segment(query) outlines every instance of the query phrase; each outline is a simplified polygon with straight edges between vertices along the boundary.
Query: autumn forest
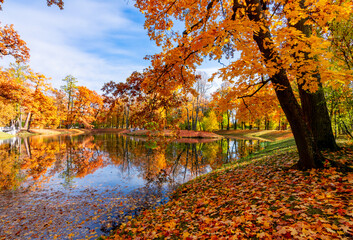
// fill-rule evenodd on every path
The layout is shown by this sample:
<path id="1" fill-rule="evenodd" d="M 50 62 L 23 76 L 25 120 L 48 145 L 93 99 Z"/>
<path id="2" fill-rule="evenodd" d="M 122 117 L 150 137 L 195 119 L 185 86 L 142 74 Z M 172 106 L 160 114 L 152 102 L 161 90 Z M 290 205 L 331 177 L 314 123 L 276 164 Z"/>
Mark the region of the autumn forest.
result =
<path id="1" fill-rule="evenodd" d="M 0 211 L 11 201 L 14 207 L 0 217 L 0 239 L 16 239 L 32 233 L 31 238 L 60 239 L 233 239 L 352 239 L 353 232 L 353 2 L 328 0 L 201 0 L 197 1 L 161 0 L 136 0 L 132 3 L 144 18 L 144 29 L 150 39 L 161 51 L 144 57 L 148 65 L 142 71 L 136 69 L 124 80 L 106 80 L 99 89 L 91 89 L 84 84 L 85 80 L 69 74 L 62 79 L 54 79 L 36 71 L 30 64 L 31 50 L 14 25 L 0 25 L 0 58 L 12 59 L 9 65 L 0 67 L 0 129 L 15 129 L 16 133 L 10 135 L 0 132 L 0 139 L 13 139 L 0 144 L 0 205 Z M 18 199 L 22 196 L 34 204 L 42 216 L 57 216 L 44 218 L 47 223 L 34 223 L 24 230 L 15 226 L 14 222 L 23 223 L 14 216 L 20 215 Z M 66 215 L 58 215 L 55 202 L 48 203 L 52 210 L 43 208 L 37 195 L 40 188 L 57 190 L 48 194 L 57 200 L 68 195 L 68 201 L 85 203 L 75 210 L 69 205 L 61 205 Z M 124 185 L 125 178 L 113 181 L 120 172 L 134 178 L 124 189 L 110 189 L 111 185 Z M 105 179 L 98 189 L 94 182 L 88 191 L 80 181 L 95 179 Z M 47 0 L 47 5 L 65 11 L 64 0 Z M 217 70 L 210 74 L 202 70 L 201 66 L 212 62 L 218 64 Z M 19 191 L 23 185 L 32 186 L 25 191 Z M 9 197 L 16 191 L 22 192 L 16 197 Z M 56 221 L 68 224 L 54 227 Z M 53 81 L 60 82 L 60 87 L 53 87 Z M 54 187 L 56 182 L 62 182 L 59 188 Z"/>

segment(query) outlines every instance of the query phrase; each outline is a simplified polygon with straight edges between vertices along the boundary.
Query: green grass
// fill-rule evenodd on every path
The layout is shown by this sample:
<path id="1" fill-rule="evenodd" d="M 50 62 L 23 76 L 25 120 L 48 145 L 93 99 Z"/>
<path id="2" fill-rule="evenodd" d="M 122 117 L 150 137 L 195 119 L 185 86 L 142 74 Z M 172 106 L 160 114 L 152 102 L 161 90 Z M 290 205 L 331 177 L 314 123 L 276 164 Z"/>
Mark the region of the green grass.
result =
<path id="1" fill-rule="evenodd" d="M 6 133 L 0 132 L 0 140 L 7 139 L 9 139 L 15 137 L 15 135 L 8 134 Z"/>
<path id="2" fill-rule="evenodd" d="M 264 149 L 253 153 L 234 162 L 229 163 L 224 165 L 220 167 L 220 169 L 224 169 L 230 167 L 244 167 L 249 164 L 255 162 L 260 162 L 264 160 L 268 157 L 274 156 L 278 156 L 278 155 L 292 152 L 297 150 L 294 138 L 292 137 L 290 138 L 285 139 L 281 140 L 278 140 L 274 142 L 270 142 Z"/>
<path id="3" fill-rule="evenodd" d="M 265 149 L 227 165 L 220 169 L 201 176 L 182 185 L 176 190 L 170 202 L 155 209 L 145 211 L 142 215 L 123 225 L 108 239 L 165 239 L 166 235 L 169 239 L 184 239 L 190 235 L 194 238 L 211 239 L 212 236 L 219 237 L 232 235 L 236 238 L 249 239 L 278 238 L 278 239 L 293 238 L 300 236 L 306 239 L 338 239 L 351 236 L 350 229 L 351 216 L 346 213 L 350 210 L 349 205 L 352 194 L 351 175 L 337 171 L 333 168 L 307 171 L 289 170 L 299 159 L 294 139 L 292 137 L 269 143 Z M 349 163 L 353 163 L 353 151 L 348 148 L 342 151 L 331 153 L 330 157 L 338 160 L 343 159 Z M 322 228 L 322 221 L 326 222 L 328 227 Z M 294 229 L 294 226 L 305 226 Z M 340 185 L 340 190 L 335 187 Z"/>
<path id="4" fill-rule="evenodd" d="M 271 141 L 278 141 L 279 138 L 283 136 L 288 134 L 288 132 L 287 131 L 269 130 L 258 130 L 258 131 L 251 133 L 245 134 L 245 136 L 250 137 L 258 137 L 270 140 Z"/>
<path id="5" fill-rule="evenodd" d="M 220 167 L 214 171 L 197 177 L 194 179 L 186 183 L 180 185 L 177 189 L 182 189 L 187 185 L 191 184 L 196 181 L 201 181 L 202 179 L 211 177 L 217 174 L 218 171 L 223 171 L 227 169 L 234 168 L 241 168 L 245 167 L 249 164 L 256 162 L 266 161 L 266 158 L 273 156 L 277 156 L 281 154 L 292 152 L 297 150 L 294 138 L 290 137 L 282 140 L 278 140 L 273 142 L 269 142 L 269 144 L 264 149 L 251 154 L 236 161 L 225 164 Z M 179 194 L 177 190 L 174 195 Z"/>
<path id="6" fill-rule="evenodd" d="M 287 139 L 279 140 L 274 142 L 270 142 L 268 146 L 264 147 L 266 148 L 262 150 L 254 153 L 248 156 L 249 158 L 268 156 L 275 155 L 288 152 L 296 149 L 296 146 L 294 138 L 289 138 Z"/>

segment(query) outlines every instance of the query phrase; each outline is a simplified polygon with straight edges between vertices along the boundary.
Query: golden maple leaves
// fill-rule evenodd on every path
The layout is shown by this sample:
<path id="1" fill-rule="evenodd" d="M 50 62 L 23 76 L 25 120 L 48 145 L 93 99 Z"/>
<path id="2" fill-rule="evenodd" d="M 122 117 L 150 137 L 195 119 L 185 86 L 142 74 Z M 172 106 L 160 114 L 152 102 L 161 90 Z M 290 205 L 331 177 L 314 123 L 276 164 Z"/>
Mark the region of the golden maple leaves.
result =
<path id="1" fill-rule="evenodd" d="M 60 9 L 63 9 L 64 5 L 64 4 L 63 0 L 47 0 L 47 5 L 49 6 L 53 5 L 57 5 Z"/>
<path id="2" fill-rule="evenodd" d="M 29 53 L 29 49 L 26 45 L 26 42 L 20 38 L 20 35 L 14 29 L 12 24 L 10 25 L 0 26 L 0 59 L 4 56 L 10 55 L 14 57 L 15 58 L 17 62 L 24 62 L 28 61 L 30 56 Z M 47 6 L 56 5 L 61 9 L 63 9 L 64 4 L 63 0 L 47 0 Z M 2 10 L 2 5 L 4 2 L 4 0 L 0 0 L 0 10 Z"/>
<path id="3" fill-rule="evenodd" d="M 28 60 L 29 58 L 29 49 L 26 45 L 25 41 L 21 39 L 19 34 L 13 29 L 13 25 L 6 25 L 4 26 L 0 26 L 0 57 L 6 56 L 9 55 L 13 56 L 16 60 L 20 62 L 24 62 Z"/>
<path id="4" fill-rule="evenodd" d="M 348 1 L 337 3 L 330 1 L 305 1 L 304 7 L 300 6 L 300 1 L 275 1 L 270 4 L 265 0 L 265 21 L 261 22 L 250 21 L 245 14 L 245 9 L 250 9 L 257 6 L 247 6 L 247 1 L 239 1 L 236 7 L 233 1 L 165 1 L 139 0 L 135 4 L 146 17 L 145 26 L 148 30 L 150 38 L 163 47 L 163 53 L 152 56 L 152 67 L 157 69 L 162 65 L 169 69 L 169 73 L 175 77 L 188 71 L 194 71 L 197 65 L 203 62 L 202 56 L 208 56 L 212 59 L 217 60 L 230 57 L 230 63 L 226 66 L 220 68 L 219 75 L 222 79 L 237 79 L 246 83 L 244 79 L 251 79 L 255 81 L 258 76 L 265 75 L 269 78 L 278 71 L 278 64 L 287 71 L 291 79 L 303 84 L 303 88 L 314 93 L 318 88 L 318 83 L 312 75 L 318 71 L 322 74 L 322 82 L 329 81 L 333 82 L 340 79 L 345 79 L 342 74 L 330 70 L 330 54 L 327 50 L 329 43 L 322 35 L 325 31 L 327 24 L 334 19 L 338 21 L 346 19 L 352 12 L 352 2 Z M 269 31 L 273 41 L 268 41 L 266 48 L 276 48 L 279 58 L 274 65 L 264 60 L 253 40 L 253 33 L 261 30 Z M 316 29 L 311 36 L 306 36 L 291 26 L 304 19 L 309 24 L 313 25 Z M 232 54 L 236 51 L 242 52 L 239 58 L 233 58 Z M 179 82 L 186 85 L 184 80 L 179 78 Z M 157 58 L 163 60 L 157 62 Z"/>
<path id="5" fill-rule="evenodd" d="M 333 168 L 322 171 L 314 170 L 302 172 L 291 169 L 281 168 L 285 166 L 291 166 L 297 157 L 292 152 L 285 155 L 277 155 L 247 162 L 241 167 L 233 167 L 214 172 L 185 184 L 175 192 L 174 197 L 169 203 L 154 210 L 145 211 L 141 216 L 122 225 L 111 239 L 175 239 L 248 239 L 252 238 L 269 239 L 273 238 L 308 239 L 312 238 L 329 239 L 335 238 L 348 239 L 352 235 L 353 219 L 351 202 L 353 198 L 352 179 L 352 173 L 345 174 L 338 172 Z M 339 153 L 334 153 L 338 159 L 344 153 L 348 161 L 352 163 L 353 151 L 346 149 Z"/>

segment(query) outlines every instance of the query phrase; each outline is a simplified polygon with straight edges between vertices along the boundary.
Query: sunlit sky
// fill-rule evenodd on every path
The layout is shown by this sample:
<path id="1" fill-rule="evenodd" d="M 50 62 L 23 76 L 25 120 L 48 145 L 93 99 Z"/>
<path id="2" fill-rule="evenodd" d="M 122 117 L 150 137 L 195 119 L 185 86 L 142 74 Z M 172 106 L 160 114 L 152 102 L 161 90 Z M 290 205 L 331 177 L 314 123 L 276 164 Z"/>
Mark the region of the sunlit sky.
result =
<path id="1" fill-rule="evenodd" d="M 33 71 L 41 73 L 52 79 L 52 85 L 57 88 L 63 85 L 62 79 L 69 74 L 77 78 L 79 85 L 83 85 L 100 93 L 104 83 L 110 81 L 123 82 L 134 70 L 141 71 L 149 65 L 149 61 L 143 59 L 146 55 L 150 55 L 160 51 L 153 41 L 150 41 L 144 26 L 144 16 L 134 6 L 134 1 L 128 0 L 65 0 L 64 11 L 55 6 L 47 7 L 45 0 L 5 0 L 0 19 L 2 25 L 12 24 L 30 49 L 31 58 L 29 64 Z M 216 70 L 220 64 L 209 64 L 201 66 L 200 70 L 210 74 Z M 10 57 L 0 58 L 0 66 L 7 68 L 9 63 L 15 61 Z M 218 84 L 214 84 L 214 90 Z"/>

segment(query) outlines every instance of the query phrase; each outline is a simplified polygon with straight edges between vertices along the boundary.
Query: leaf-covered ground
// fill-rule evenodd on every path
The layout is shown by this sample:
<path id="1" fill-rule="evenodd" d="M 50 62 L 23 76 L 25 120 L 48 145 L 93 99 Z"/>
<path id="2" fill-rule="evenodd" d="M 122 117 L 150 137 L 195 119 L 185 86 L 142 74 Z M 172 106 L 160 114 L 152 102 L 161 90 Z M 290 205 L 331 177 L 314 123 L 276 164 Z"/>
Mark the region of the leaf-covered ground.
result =
<path id="1" fill-rule="evenodd" d="M 175 192 L 173 200 L 154 210 L 146 210 L 138 217 L 122 225 L 109 239 L 284 239 L 353 239 L 353 173 L 341 173 L 328 166 L 323 170 L 300 171 L 289 169 L 298 159 L 296 151 L 284 144 L 281 149 L 286 149 L 284 153 L 273 148 L 265 154 L 260 154 L 252 158 L 248 158 L 233 165 L 196 179 L 184 185 Z M 340 152 L 333 154 L 324 154 L 330 158 L 353 165 L 353 150 L 344 147 Z"/>

